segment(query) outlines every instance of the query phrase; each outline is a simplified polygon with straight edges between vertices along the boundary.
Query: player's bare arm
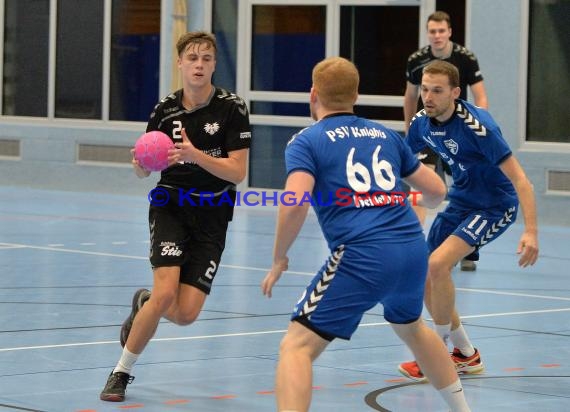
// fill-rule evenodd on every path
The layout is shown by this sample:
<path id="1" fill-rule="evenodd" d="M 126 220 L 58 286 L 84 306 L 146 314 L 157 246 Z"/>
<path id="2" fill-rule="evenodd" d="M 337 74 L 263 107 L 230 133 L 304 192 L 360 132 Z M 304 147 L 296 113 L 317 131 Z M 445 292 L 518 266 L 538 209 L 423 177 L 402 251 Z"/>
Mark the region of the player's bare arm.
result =
<path id="1" fill-rule="evenodd" d="M 519 263 L 520 267 L 526 267 L 535 263 L 538 258 L 539 251 L 538 244 L 538 233 L 536 213 L 536 207 L 533 188 L 520 164 L 513 155 L 501 163 L 500 168 L 503 172 L 511 181 L 518 195 L 523 214 L 525 228 L 518 245 L 517 252 L 520 256 Z"/>
<path id="2" fill-rule="evenodd" d="M 419 95 L 419 86 L 413 84 L 408 81 L 406 84 L 406 88 L 404 98 L 404 129 L 405 133 L 407 133 L 412 117 L 416 114 L 417 110 L 418 101 Z"/>
<path id="3" fill-rule="evenodd" d="M 430 208 L 435 208 L 444 200 L 447 192 L 447 189 L 441 178 L 437 175 L 435 171 L 423 164 L 420 164 L 420 166 L 416 171 L 403 180 L 421 194 L 414 195 L 413 199 L 414 205 Z"/>
<path id="4" fill-rule="evenodd" d="M 300 204 L 304 194 L 312 192 L 314 185 L 314 177 L 309 173 L 302 171 L 297 171 L 290 174 L 285 185 L 285 192 L 294 193 L 288 203 L 295 203 L 288 206 L 282 203 L 279 206 L 275 239 L 272 267 L 263 280 L 261 284 L 262 293 L 268 297 L 272 297 L 272 287 L 277 282 L 281 275 L 288 267 L 288 262 L 287 253 L 297 236 L 305 220 L 310 205 L 308 201 Z"/>
<path id="5" fill-rule="evenodd" d="M 476 83 L 475 83 L 470 86 L 471 92 L 473 96 L 474 102 L 476 106 L 486 109 L 488 109 L 488 101 L 484 83 L 482 80 Z"/>

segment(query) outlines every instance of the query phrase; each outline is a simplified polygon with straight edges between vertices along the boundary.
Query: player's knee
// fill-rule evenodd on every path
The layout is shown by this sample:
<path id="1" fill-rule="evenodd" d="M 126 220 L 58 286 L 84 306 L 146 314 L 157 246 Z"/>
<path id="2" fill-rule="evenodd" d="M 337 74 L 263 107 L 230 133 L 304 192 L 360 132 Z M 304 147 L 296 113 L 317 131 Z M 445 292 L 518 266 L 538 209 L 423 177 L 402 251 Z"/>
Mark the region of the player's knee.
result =
<path id="1" fill-rule="evenodd" d="M 453 265 L 449 264 L 445 259 L 440 258 L 436 255 L 431 255 L 429 261 L 429 265 L 428 276 L 431 281 L 436 281 L 449 278 L 451 275 L 451 270 Z"/>
<path id="2" fill-rule="evenodd" d="M 190 307 L 183 309 L 179 307 L 179 308 L 175 323 L 180 326 L 186 326 L 192 324 L 197 318 L 200 312 L 199 308 Z"/>
<path id="3" fill-rule="evenodd" d="M 285 354 L 290 353 L 298 349 L 299 345 L 299 344 L 298 340 L 294 339 L 290 334 L 286 334 L 283 338 L 280 343 L 279 351 L 281 356 Z"/>
<path id="4" fill-rule="evenodd" d="M 175 291 L 160 292 L 153 290 L 150 301 L 151 305 L 154 305 L 157 310 L 162 314 L 166 313 L 175 301 L 176 297 Z"/>

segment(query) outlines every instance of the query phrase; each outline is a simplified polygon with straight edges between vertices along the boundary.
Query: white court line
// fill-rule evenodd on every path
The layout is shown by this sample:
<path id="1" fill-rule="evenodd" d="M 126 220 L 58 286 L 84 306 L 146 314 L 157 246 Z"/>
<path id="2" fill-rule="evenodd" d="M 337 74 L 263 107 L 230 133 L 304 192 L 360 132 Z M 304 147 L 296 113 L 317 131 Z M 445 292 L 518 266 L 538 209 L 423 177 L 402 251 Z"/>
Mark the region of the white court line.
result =
<path id="1" fill-rule="evenodd" d="M 99 252 L 44 246 L 36 246 L 20 244 L 0 243 L 0 249 L 5 248 L 15 249 L 20 248 L 28 248 L 32 249 L 81 254 L 110 257 L 115 257 L 140 260 L 148 260 L 148 257 L 137 256 L 121 254 L 115 254 L 103 252 Z M 512 292 L 493 291 L 482 289 L 460 288 L 456 288 L 457 291 L 462 291 L 509 296 L 528 297 L 552 300 L 570 301 L 570 298 L 552 296 L 527 294 Z M 247 266 L 222 264 L 219 266 L 234 269 L 267 272 L 269 268 L 262 268 Z M 284 273 L 313 277 L 315 273 L 311 272 L 295 271 L 288 270 Z"/>
<path id="2" fill-rule="evenodd" d="M 17 249 L 24 248 L 27 246 L 20 245 L 16 245 L 10 244 L 0 243 L 0 249 Z"/>
<path id="3" fill-rule="evenodd" d="M 41 250 L 61 252 L 82 254 L 98 256 L 113 257 L 141 260 L 148 260 L 148 256 L 137 256 L 121 254 L 117 254 L 102 252 L 87 251 L 74 249 L 44 246 L 37 246 L 18 244 L 0 243 L 0 249 L 5 248 L 10 249 L 25 248 Z M 244 266 L 222 264 L 219 266 L 235 269 L 241 269 L 246 270 L 267 272 L 269 268 L 260 268 Z M 314 276 L 314 273 L 308 272 L 288 271 L 285 273 L 307 276 Z"/>
<path id="4" fill-rule="evenodd" d="M 566 301 L 570 301 L 570 298 L 553 296 L 538 295 L 513 292 L 494 291 L 482 289 L 462 288 L 456 288 L 456 290 L 461 291 L 473 292 L 478 293 L 491 294 L 507 296 L 528 297 L 545 299 L 556 300 Z"/>
<path id="5" fill-rule="evenodd" d="M 116 254 L 100 252 L 87 251 L 81 250 L 62 248 L 57 247 L 41 246 L 36 246 L 17 244 L 0 243 L 0 248 L 4 247 L 19 248 L 27 248 L 31 249 L 51 251 L 73 253 L 90 255 L 110 257 L 118 257 L 122 258 L 133 259 L 148 260 L 148 257 L 132 256 L 133 255 Z"/>
<path id="6" fill-rule="evenodd" d="M 252 336 L 272 334 L 285 333 L 285 329 L 280 330 L 259 331 L 249 332 L 244 332 L 224 334 L 207 335 L 169 338 L 153 338 L 152 342 L 166 342 L 179 341 L 200 340 L 221 338 L 234 337 Z M 32 350 L 75 347 L 111 344 L 117 344 L 119 341 L 107 341 L 89 342 L 62 344 L 33 346 L 6 348 L 0 348 L 0 352 L 6 352 Z M 570 308 L 562 308 L 558 309 L 539 310 L 529 311 L 505 312 L 486 314 L 461 316 L 462 319 L 471 319 L 491 317 L 497 317 L 547 313 L 564 312 L 570 311 Z M 376 322 L 372 323 L 361 323 L 358 327 L 385 326 L 389 325 L 388 322 Z"/>

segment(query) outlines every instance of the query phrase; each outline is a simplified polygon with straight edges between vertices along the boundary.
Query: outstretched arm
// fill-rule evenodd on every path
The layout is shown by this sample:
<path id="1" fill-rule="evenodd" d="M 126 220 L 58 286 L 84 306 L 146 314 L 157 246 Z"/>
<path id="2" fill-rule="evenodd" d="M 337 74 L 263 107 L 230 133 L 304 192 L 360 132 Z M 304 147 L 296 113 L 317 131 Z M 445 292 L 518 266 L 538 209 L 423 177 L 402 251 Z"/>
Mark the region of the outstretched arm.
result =
<path id="1" fill-rule="evenodd" d="M 525 229 L 518 244 L 517 253 L 521 255 L 519 262 L 520 267 L 532 266 L 537 260 L 539 251 L 538 246 L 537 221 L 536 216 L 536 208 L 533 188 L 520 164 L 513 155 L 499 165 L 504 174 L 510 179 L 514 186 L 518 196 L 522 209 Z"/>
<path id="2" fill-rule="evenodd" d="M 271 297 L 273 285 L 277 282 L 283 271 L 287 270 L 288 266 L 288 260 L 287 253 L 297 236 L 305 220 L 310 204 L 306 201 L 299 205 L 300 201 L 305 193 L 311 193 L 314 186 L 314 177 L 309 173 L 302 171 L 295 171 L 289 175 L 285 188 L 285 192 L 290 192 L 294 193 L 287 203 L 294 203 L 294 205 L 288 206 L 282 203 L 279 205 L 276 232 L 274 246 L 272 267 L 263 280 L 261 284 L 261 288 L 264 295 Z"/>
<path id="3" fill-rule="evenodd" d="M 431 208 L 437 207 L 445 198 L 447 191 L 446 187 L 442 180 L 433 169 L 421 163 L 419 168 L 413 173 L 404 179 L 406 183 L 419 192 L 419 194 L 413 193 L 411 201 L 413 206 L 417 206 Z"/>

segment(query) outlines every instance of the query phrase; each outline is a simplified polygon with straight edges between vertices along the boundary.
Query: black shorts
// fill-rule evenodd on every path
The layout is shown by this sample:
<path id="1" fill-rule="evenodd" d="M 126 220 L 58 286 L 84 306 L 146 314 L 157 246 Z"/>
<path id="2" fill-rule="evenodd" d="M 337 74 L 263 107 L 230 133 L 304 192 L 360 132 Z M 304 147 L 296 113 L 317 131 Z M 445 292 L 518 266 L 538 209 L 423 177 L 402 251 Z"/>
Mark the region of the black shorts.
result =
<path id="1" fill-rule="evenodd" d="M 228 223 L 231 218 L 233 206 L 228 204 L 196 206 L 186 204 L 178 205 L 177 189 L 168 189 L 170 196 L 169 202 L 162 206 L 151 205 L 149 211 L 150 245 L 150 262 L 153 267 L 180 266 L 180 283 L 191 285 L 209 294 L 224 250 Z"/>

